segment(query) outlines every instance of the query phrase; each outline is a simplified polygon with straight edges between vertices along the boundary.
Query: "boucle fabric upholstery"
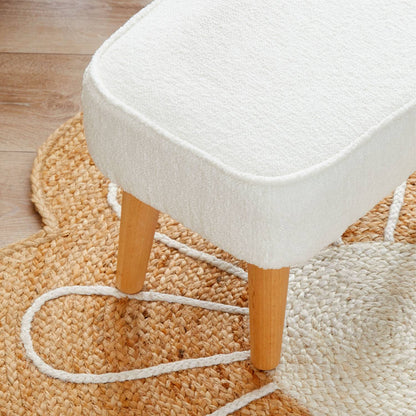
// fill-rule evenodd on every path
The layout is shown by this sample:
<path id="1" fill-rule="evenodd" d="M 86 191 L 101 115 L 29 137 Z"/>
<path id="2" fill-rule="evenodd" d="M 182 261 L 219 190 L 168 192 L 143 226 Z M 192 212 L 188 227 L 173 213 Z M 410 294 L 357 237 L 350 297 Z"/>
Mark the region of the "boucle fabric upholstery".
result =
<path id="1" fill-rule="evenodd" d="M 94 56 L 84 76 L 83 99 L 86 137 L 91 156 L 105 175 L 144 202 L 168 214 L 237 257 L 264 268 L 275 268 L 302 263 L 338 237 L 350 225 L 406 178 L 416 167 L 416 7 L 410 2 L 397 1 L 301 2 L 266 0 L 157 0 L 140 12 L 103 44 Z"/>

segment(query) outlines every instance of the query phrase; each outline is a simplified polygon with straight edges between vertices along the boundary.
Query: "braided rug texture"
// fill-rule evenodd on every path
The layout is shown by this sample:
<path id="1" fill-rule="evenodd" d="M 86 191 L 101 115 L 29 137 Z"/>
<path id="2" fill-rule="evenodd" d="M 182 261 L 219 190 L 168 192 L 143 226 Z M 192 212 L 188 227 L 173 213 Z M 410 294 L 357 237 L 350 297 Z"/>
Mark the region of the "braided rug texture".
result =
<path id="1" fill-rule="evenodd" d="M 40 149 L 32 171 L 33 200 L 44 221 L 44 229 L 30 238 L 0 250 L 0 415 L 193 415 L 226 414 L 247 415 L 416 415 L 416 281 L 416 174 L 412 175 L 403 189 L 400 205 L 400 192 L 388 197 L 347 230 L 338 244 L 330 246 L 303 267 L 294 267 L 291 274 L 282 362 L 276 371 L 267 373 L 255 371 L 247 359 L 226 364 L 216 364 L 125 381 L 93 382 L 94 375 L 116 374 L 191 359 L 249 350 L 247 315 L 183 304 L 114 297 L 110 287 L 83 296 L 65 286 L 114 286 L 119 220 L 116 210 L 119 191 L 99 173 L 88 154 L 83 132 L 81 115 L 77 115 L 57 130 Z M 158 230 L 160 238 L 155 238 L 144 290 L 247 308 L 247 290 L 244 278 L 246 265 L 165 215 L 160 215 Z M 36 312 L 26 334 L 40 360 L 36 363 L 29 359 L 21 337 L 24 315 L 42 295 L 46 296 L 60 289 L 63 294 L 43 303 Z M 87 374 L 84 382 L 65 381 L 65 374 Z M 393 227 L 387 226 L 392 217 L 393 205 L 398 215 Z M 54 370 L 53 377 L 47 374 L 42 362 Z M 244 403 L 231 405 L 243 397 L 251 397 Z M 115 194 L 112 202 L 108 193 L 113 187 Z"/>

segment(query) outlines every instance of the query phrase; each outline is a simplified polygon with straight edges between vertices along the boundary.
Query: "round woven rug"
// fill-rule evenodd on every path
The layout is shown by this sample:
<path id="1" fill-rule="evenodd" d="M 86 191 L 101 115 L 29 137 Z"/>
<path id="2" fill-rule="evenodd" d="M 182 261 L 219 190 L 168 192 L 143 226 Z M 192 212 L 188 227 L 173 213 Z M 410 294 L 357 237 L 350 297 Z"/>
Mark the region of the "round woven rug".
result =
<path id="1" fill-rule="evenodd" d="M 35 236 L 0 250 L 0 413 L 8 415 L 314 415 L 416 415 L 416 199 L 416 174 L 346 231 L 342 238 L 301 267 L 293 267 L 291 272 L 282 360 L 276 371 L 258 372 L 249 363 L 246 265 L 165 215 L 160 216 L 143 293 L 128 298 L 113 289 L 119 225 L 119 189 L 103 177 L 90 159 L 83 134 L 82 117 L 78 115 L 58 129 L 40 149 L 32 172 L 33 200 L 44 221 L 44 229 Z"/>

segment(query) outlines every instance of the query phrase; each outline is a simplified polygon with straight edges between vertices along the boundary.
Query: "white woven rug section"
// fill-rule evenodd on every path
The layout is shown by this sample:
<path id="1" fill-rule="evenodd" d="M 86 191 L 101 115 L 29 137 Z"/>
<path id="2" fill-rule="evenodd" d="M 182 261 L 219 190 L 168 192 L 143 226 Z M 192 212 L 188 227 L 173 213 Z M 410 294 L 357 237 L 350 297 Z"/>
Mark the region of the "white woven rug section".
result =
<path id="1" fill-rule="evenodd" d="M 283 391 L 303 404 L 314 415 L 342 416 L 365 415 L 379 415 L 416 416 L 416 245 L 383 242 L 385 243 L 364 243 L 328 248 L 302 268 L 294 268 L 290 278 L 287 313 L 282 360 L 274 374 L 274 381 Z"/>

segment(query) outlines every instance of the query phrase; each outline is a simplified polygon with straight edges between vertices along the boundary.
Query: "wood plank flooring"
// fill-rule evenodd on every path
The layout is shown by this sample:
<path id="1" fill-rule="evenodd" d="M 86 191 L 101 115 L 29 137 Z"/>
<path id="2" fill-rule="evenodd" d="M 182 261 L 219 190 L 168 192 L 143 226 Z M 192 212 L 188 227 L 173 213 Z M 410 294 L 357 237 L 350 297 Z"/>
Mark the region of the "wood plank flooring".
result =
<path id="1" fill-rule="evenodd" d="M 89 56 L 77 55 L 31 54 L 22 53 L 16 54 L 0 53 L 0 77 L 1 81 L 0 92 L 0 151 L 35 151 L 58 126 L 72 115 L 80 111 L 80 99 L 82 74 L 89 61 Z"/>
<path id="2" fill-rule="evenodd" d="M 1 0 L 0 5 L 0 52 L 87 54 L 92 54 L 103 41 L 130 17 L 151 1 L 141 0 L 6 0 Z"/>
<path id="3" fill-rule="evenodd" d="M 93 52 L 100 46 L 103 41 L 130 17 L 151 1 L 145 0 L 0 0 L 0 247 L 27 237 L 41 228 L 41 220 L 31 204 L 30 173 L 37 149 L 58 126 L 81 109 L 80 100 L 82 74 Z"/>

